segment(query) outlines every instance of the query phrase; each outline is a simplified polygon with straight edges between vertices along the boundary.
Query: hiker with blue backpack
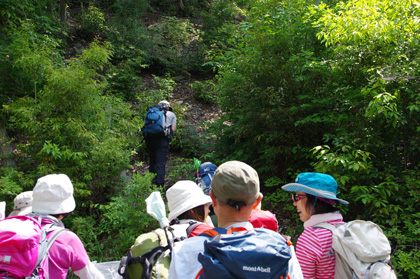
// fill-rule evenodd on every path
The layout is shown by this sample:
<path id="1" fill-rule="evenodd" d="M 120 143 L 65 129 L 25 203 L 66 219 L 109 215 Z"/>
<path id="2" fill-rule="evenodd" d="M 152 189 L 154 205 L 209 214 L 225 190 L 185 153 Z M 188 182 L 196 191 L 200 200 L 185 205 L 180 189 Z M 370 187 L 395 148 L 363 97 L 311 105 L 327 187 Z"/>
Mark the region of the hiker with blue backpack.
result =
<path id="1" fill-rule="evenodd" d="M 301 221 L 304 222 L 304 230 L 297 240 L 296 253 L 305 279 L 346 279 L 350 278 L 369 279 L 377 278 L 384 279 L 396 279 L 395 274 L 389 261 L 391 250 L 389 242 L 379 226 L 369 221 L 356 220 L 345 223 L 340 212 L 334 205 L 338 202 L 342 204 L 348 204 L 347 201 L 337 198 L 337 183 L 333 177 L 327 174 L 310 172 L 300 173 L 296 178 L 295 182 L 284 185 L 282 189 L 289 192 L 294 192 L 292 196 L 293 204 L 296 208 Z"/>
<path id="2" fill-rule="evenodd" d="M 26 216 L 13 216 L 0 221 L 0 278 L 35 278 L 66 279 L 70 268 L 81 279 L 104 279 L 104 277 L 91 262 L 82 242 L 75 233 L 65 229 L 62 219 L 73 211 L 76 205 L 73 195 L 73 186 L 68 176 L 64 174 L 50 174 L 38 179 L 32 194 L 32 213 Z"/>
<path id="3" fill-rule="evenodd" d="M 158 103 L 158 105 L 149 107 L 147 110 L 146 118 L 142 130 L 146 145 L 149 157 L 149 172 L 156 174 L 153 183 L 159 187 L 164 187 L 165 167 L 171 139 L 176 130 L 176 116 L 173 112 L 169 102 L 164 100 Z"/>
<path id="4" fill-rule="evenodd" d="M 255 230 L 248 220 L 252 210 L 258 206 L 262 199 L 260 191 L 259 178 L 257 172 L 247 164 L 237 161 L 230 161 L 220 165 L 215 172 L 211 184 L 210 195 L 215 212 L 218 217 L 218 227 L 191 238 L 185 240 L 175 247 L 172 252 L 172 259 L 169 272 L 169 278 L 174 279 L 217 278 L 289 278 L 303 278 L 299 265 L 294 255 L 293 246 L 282 236 L 272 230 L 261 228 Z"/>

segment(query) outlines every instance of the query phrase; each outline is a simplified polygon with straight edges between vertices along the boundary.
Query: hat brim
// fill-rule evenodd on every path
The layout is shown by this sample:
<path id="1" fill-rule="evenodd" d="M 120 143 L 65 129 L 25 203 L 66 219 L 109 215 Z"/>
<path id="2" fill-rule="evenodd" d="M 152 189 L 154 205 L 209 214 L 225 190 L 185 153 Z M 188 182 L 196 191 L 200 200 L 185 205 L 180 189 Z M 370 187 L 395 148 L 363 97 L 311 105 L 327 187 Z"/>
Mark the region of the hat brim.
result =
<path id="1" fill-rule="evenodd" d="M 290 192 L 301 192 L 312 195 L 318 197 L 335 200 L 343 204 L 349 204 L 347 201 L 340 199 L 333 195 L 329 194 L 329 192 L 323 191 L 309 187 L 305 185 L 296 183 L 290 183 L 283 186 L 282 187 L 283 190 Z"/>
<path id="2" fill-rule="evenodd" d="M 203 193 L 203 196 L 200 198 L 193 201 L 189 203 L 184 203 L 179 206 L 178 206 L 173 210 L 169 212 L 168 216 L 168 220 L 171 221 L 187 211 L 196 207 L 207 204 L 211 204 L 212 202 L 211 198 Z"/>
<path id="3" fill-rule="evenodd" d="M 39 202 L 35 199 L 34 199 L 32 207 L 32 211 L 36 213 L 51 214 L 63 214 L 73 212 L 76 206 L 75 201 L 73 196 L 72 196 L 63 201 L 39 201 Z"/>
<path id="4" fill-rule="evenodd" d="M 9 215 L 9 217 L 14 216 L 23 215 L 27 215 L 31 213 L 32 213 L 32 206 L 27 206 L 29 207 L 20 208 L 22 209 L 13 210 Z"/>

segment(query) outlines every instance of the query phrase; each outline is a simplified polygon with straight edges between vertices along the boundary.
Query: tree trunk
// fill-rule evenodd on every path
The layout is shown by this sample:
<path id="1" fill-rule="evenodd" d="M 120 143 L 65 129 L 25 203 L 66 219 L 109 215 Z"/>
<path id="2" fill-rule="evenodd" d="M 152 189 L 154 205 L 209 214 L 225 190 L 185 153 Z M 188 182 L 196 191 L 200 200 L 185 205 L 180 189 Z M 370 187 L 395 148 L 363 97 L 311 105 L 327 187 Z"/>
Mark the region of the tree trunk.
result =
<path id="1" fill-rule="evenodd" d="M 3 123 L 3 122 L 0 121 L 0 154 L 1 166 L 4 167 L 11 167 L 16 165 L 14 161 L 11 157 L 13 150 L 12 145 L 10 144 L 6 129 Z"/>

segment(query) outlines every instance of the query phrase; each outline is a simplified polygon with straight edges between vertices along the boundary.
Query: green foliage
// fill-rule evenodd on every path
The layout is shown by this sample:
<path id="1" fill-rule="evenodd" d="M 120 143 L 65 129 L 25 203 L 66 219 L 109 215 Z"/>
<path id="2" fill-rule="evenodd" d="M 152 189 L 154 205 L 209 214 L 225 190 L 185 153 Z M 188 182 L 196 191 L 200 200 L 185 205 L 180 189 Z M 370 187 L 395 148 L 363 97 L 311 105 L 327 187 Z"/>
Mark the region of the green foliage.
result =
<path id="1" fill-rule="evenodd" d="M 332 9 L 324 3 L 316 7 L 324 13 L 317 23 L 323 30 L 317 34 L 319 39 L 323 39 L 327 45 L 335 45 L 339 48 L 346 49 L 348 44 L 353 45 L 359 45 L 367 43 L 372 46 L 390 44 L 401 42 L 412 44 L 418 40 L 418 34 L 413 33 L 413 30 L 417 30 L 420 26 L 416 18 L 419 8 L 410 1 L 378 1 L 365 0 L 361 1 L 354 1 L 340 2 Z M 353 20 L 356 16 L 358 20 Z M 341 16 L 336 17 L 337 13 Z"/>
<path id="2" fill-rule="evenodd" d="M 154 39 L 156 48 L 150 50 L 153 58 L 156 62 L 158 66 L 168 70 L 172 73 L 178 73 L 184 70 L 190 70 L 201 64 L 199 52 L 194 51 L 199 46 L 201 38 L 201 33 L 195 24 L 191 23 L 188 19 L 184 19 L 172 17 L 162 17 L 158 23 L 154 24 L 149 27 L 150 33 Z"/>
<path id="3" fill-rule="evenodd" d="M 81 22 L 81 31 L 87 39 L 91 40 L 96 37 L 99 37 L 106 31 L 107 27 L 105 24 L 105 19 L 104 15 L 99 8 L 92 5 L 90 5 L 87 9 L 83 9 L 80 16 Z"/>
<path id="4" fill-rule="evenodd" d="M 138 76 L 135 67 L 130 63 L 134 60 L 129 59 L 126 63 L 122 63 L 117 66 L 114 66 L 109 69 L 107 73 L 108 81 L 108 90 L 109 92 L 126 100 L 135 100 L 137 93 L 140 88 L 142 82 L 142 78 Z"/>
<path id="5" fill-rule="evenodd" d="M 215 91 L 214 93 L 214 85 L 215 85 L 213 80 L 207 80 L 203 82 L 199 81 L 196 81 L 189 86 L 193 89 L 195 97 L 200 101 L 207 103 L 215 103 L 217 100 L 217 96 Z"/>
<path id="6" fill-rule="evenodd" d="M 179 131 L 177 132 L 176 141 L 172 144 L 172 148 L 181 152 L 185 156 L 195 156 L 200 157 L 206 154 L 211 158 L 212 158 L 211 152 L 214 150 L 215 140 L 209 132 L 206 123 L 202 123 L 198 126 L 190 125 L 183 125 L 182 123 L 185 121 L 182 121 Z M 188 115 L 188 112 L 185 113 Z"/>
<path id="7" fill-rule="evenodd" d="M 147 50 L 155 46 L 151 37 L 147 29 L 142 22 L 133 20 L 128 18 L 112 18 L 111 20 L 106 22 L 109 26 L 105 33 L 114 50 L 114 54 L 112 60 L 112 64 L 125 63 L 127 59 L 132 61 L 126 63 L 132 63 L 136 70 L 141 70 L 152 59 L 147 56 Z"/>
<path id="8" fill-rule="evenodd" d="M 174 89 L 175 83 L 169 74 L 168 75 L 167 73 L 166 78 L 161 78 L 157 76 L 153 76 L 154 79 L 158 85 L 159 88 L 151 91 L 150 94 L 156 98 L 160 100 L 164 99 L 168 99 L 172 98 L 172 94 Z"/>
<path id="9" fill-rule="evenodd" d="M 51 71 L 54 63 L 62 63 L 57 48 L 60 42 L 60 41 L 47 34 L 40 34 L 35 31 L 35 24 L 29 20 L 22 23 L 22 25 L 17 28 L 12 30 L 11 35 L 12 40 L 10 44 L 7 48 L 7 55 L 9 56 L 14 68 L 19 71 L 19 77 L 23 83 L 22 91 L 26 89 L 24 86 L 31 86 L 33 92 L 33 96 L 36 100 L 39 88 L 42 88 L 44 80 L 43 77 Z"/>
<path id="10" fill-rule="evenodd" d="M 115 189 L 115 195 L 109 204 L 99 206 L 99 209 L 103 212 L 101 221 L 98 226 L 93 226 L 97 228 L 97 233 L 91 235 L 100 235 L 103 240 L 100 244 L 90 240 L 90 243 L 101 246 L 94 249 L 101 251 L 99 255 L 101 259 L 114 260 L 119 260 L 128 250 L 134 242 L 137 236 L 143 233 L 148 232 L 159 227 L 159 223 L 154 218 L 147 214 L 145 200 L 154 190 L 151 182 L 154 176 L 152 173 L 146 173 L 146 175 L 134 174 L 130 181 L 119 189 Z"/>
<path id="11" fill-rule="evenodd" d="M 296 210 L 293 204 L 289 193 L 282 190 L 280 187 L 288 182 L 275 176 L 268 179 L 264 182 L 265 187 L 266 187 L 262 203 L 262 210 L 268 210 L 276 214 L 277 219 L 279 224 L 279 230 L 282 234 L 287 235 L 292 237 L 294 243 L 296 243 L 296 240 L 303 230 L 303 227 L 300 221 L 298 216 L 295 214 Z M 283 205 L 279 208 L 279 204 Z"/>
<path id="12" fill-rule="evenodd" d="M 131 19 L 136 19 L 144 15 L 147 11 L 151 9 L 150 2 L 149 0 L 102 0 L 104 7 L 109 7 L 109 11 L 116 15 L 119 18 L 127 19 L 127 18 Z"/>
<path id="13" fill-rule="evenodd" d="M 158 104 L 161 100 L 168 100 L 172 99 L 174 87 L 176 84 L 175 82 L 169 74 L 167 74 L 166 77 L 159 77 L 153 74 L 154 84 L 155 84 L 154 89 L 150 89 L 139 94 L 138 99 L 141 103 L 141 104 L 144 109 L 140 111 L 145 111 L 149 106 Z"/>
<path id="14" fill-rule="evenodd" d="M 410 240 L 418 248 L 418 233 L 407 224 L 416 222 L 411 215 L 418 202 L 418 180 L 416 172 L 420 166 L 419 132 L 418 125 L 419 92 L 414 76 L 418 76 L 418 47 L 412 44 L 419 41 L 417 30 L 419 11 L 418 6 L 406 1 L 347 1 L 313 5 L 306 1 L 282 2 L 270 1 L 262 3 L 252 1 L 246 15 L 246 21 L 241 24 L 242 38 L 228 41 L 234 44 L 234 49 L 222 55 L 218 61 L 223 61 L 217 85 L 223 117 L 214 126 L 219 156 L 247 161 L 257 168 L 267 185 L 269 200 L 283 202 L 282 197 L 268 187 L 271 177 L 276 176 L 281 180 L 292 181 L 297 170 L 326 172 L 334 176 L 339 183 L 340 196 L 350 201 L 351 207 L 340 207 L 346 214 L 346 219 L 360 218 L 372 220 L 382 226 L 389 235 L 394 248 L 400 246 L 394 262 L 403 277 L 415 276 L 412 270 L 418 268 L 417 264 L 399 268 L 397 262 L 404 263 L 408 255 L 407 244 Z"/>
<path id="15" fill-rule="evenodd" d="M 174 183 L 180 180 L 191 180 L 193 181 L 195 177 L 195 170 L 194 166 L 193 159 L 183 158 L 178 158 L 180 159 L 175 159 L 173 160 L 174 166 L 171 167 L 171 173 L 169 173 L 169 177 L 170 177 L 172 182 Z"/>
<path id="16" fill-rule="evenodd" d="M 67 173 L 75 186 L 76 197 L 87 197 L 96 189 L 104 189 L 105 193 L 102 199 L 107 197 L 106 191 L 113 189 L 108 186 L 116 182 L 121 171 L 129 165 L 130 149 L 135 147 L 135 127 L 138 123 L 132 119 L 132 115 L 127 106 L 117 99 L 99 95 L 104 85 L 96 71 L 103 69 L 109 59 L 110 52 L 106 45 L 101 46 L 94 42 L 79 58 L 70 59 L 66 67 L 57 67 L 45 76 L 45 85 L 37 101 L 29 97 L 20 99 L 9 106 L 5 106 L 5 110 L 10 116 L 9 120 L 15 126 L 17 130 L 27 135 L 27 141 L 18 143 L 17 148 L 20 152 L 16 158 L 19 163 L 19 170 L 39 177 L 49 173 L 59 172 Z"/>
<path id="17" fill-rule="evenodd" d="M 33 180 L 25 176 L 24 173 L 20 172 L 15 168 L 10 167 L 6 168 L 7 167 L 0 167 L 0 201 L 6 201 L 6 212 L 11 212 L 13 209 L 13 201 L 16 195 L 24 191 L 32 190 L 33 184 Z"/>
<path id="18" fill-rule="evenodd" d="M 48 70 L 48 61 L 54 61 L 58 63 L 60 59 L 59 54 L 56 50 L 61 41 L 66 29 L 60 22 L 55 19 L 58 17 L 58 10 L 55 1 L 47 0 L 36 1 L 32 0 L 5 0 L 0 2 L 0 101 L 1 104 L 26 95 L 35 96 L 42 86 L 43 81 L 41 77 L 44 71 Z"/>
<path id="19" fill-rule="evenodd" d="M 33 1 L 35 0 L 4 0 L 0 2 L 0 26 L 8 28 L 11 27 L 13 28 L 18 26 L 22 23 L 22 19 L 27 20 L 33 20 L 37 23 L 38 27 L 41 32 L 48 32 L 54 30 L 58 24 L 58 22 L 52 18 L 52 13 L 57 16 L 56 12 L 58 12 L 57 7 L 55 1 L 47 0 Z"/>
<path id="20" fill-rule="evenodd" d="M 246 6 L 248 1 L 236 1 L 219 0 L 215 1 L 207 2 L 207 8 L 201 11 L 201 15 L 203 22 L 203 40 L 208 48 L 206 55 L 206 61 L 208 65 L 212 65 L 214 68 L 223 65 L 223 57 L 219 63 L 219 58 L 227 51 L 233 48 L 237 40 L 240 40 L 241 34 L 240 30 L 238 30 L 237 25 L 246 17 Z"/>
<path id="21" fill-rule="evenodd" d="M 313 53 L 307 50 L 318 48 L 318 43 L 313 40 L 315 36 L 315 30 L 303 24 L 305 16 L 308 10 L 303 1 L 288 3 L 273 1 L 263 3 L 251 2 L 254 6 L 247 14 L 247 22 L 243 22 L 238 28 L 243 34 L 242 39 L 235 37 L 235 49 L 223 55 L 224 66 L 220 70 L 220 75 L 216 90 L 219 94 L 221 108 L 224 113 L 214 129 L 218 140 L 216 147 L 221 156 L 232 154 L 234 158 L 252 163 L 255 168 L 266 167 L 261 169 L 267 175 L 276 173 L 280 177 L 285 177 L 285 171 L 290 163 L 298 168 L 305 167 L 304 161 L 299 161 L 298 157 L 293 155 L 292 148 L 298 145 L 307 147 L 309 143 L 321 137 L 322 133 L 310 132 L 313 137 L 296 136 L 296 132 L 303 135 L 305 130 L 310 128 L 313 132 L 313 126 L 296 129 L 294 122 L 301 119 L 302 115 L 296 115 L 289 111 L 289 106 L 296 105 L 301 102 L 298 98 L 300 92 L 311 92 L 320 86 L 317 81 L 310 81 L 302 83 L 300 79 L 303 75 L 308 79 L 312 77 L 318 78 L 318 74 L 311 71 L 303 72 L 302 67 L 308 60 L 314 60 Z M 297 60 L 301 52 L 305 54 L 305 58 Z"/>

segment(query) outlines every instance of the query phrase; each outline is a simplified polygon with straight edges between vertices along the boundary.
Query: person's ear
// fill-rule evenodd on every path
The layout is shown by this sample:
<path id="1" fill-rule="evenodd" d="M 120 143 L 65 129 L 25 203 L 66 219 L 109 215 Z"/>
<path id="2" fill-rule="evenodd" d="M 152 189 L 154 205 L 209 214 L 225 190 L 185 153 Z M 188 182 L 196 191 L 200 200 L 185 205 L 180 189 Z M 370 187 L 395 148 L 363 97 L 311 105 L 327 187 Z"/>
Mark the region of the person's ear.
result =
<path id="1" fill-rule="evenodd" d="M 262 192 L 261 194 L 260 192 L 252 207 L 252 209 L 254 209 L 258 207 L 262 200 L 263 196 Z"/>
<path id="2" fill-rule="evenodd" d="M 209 194 L 209 195 L 212 200 L 212 204 L 214 208 L 217 204 L 217 200 L 215 196 L 211 190 L 210 189 Z"/>

